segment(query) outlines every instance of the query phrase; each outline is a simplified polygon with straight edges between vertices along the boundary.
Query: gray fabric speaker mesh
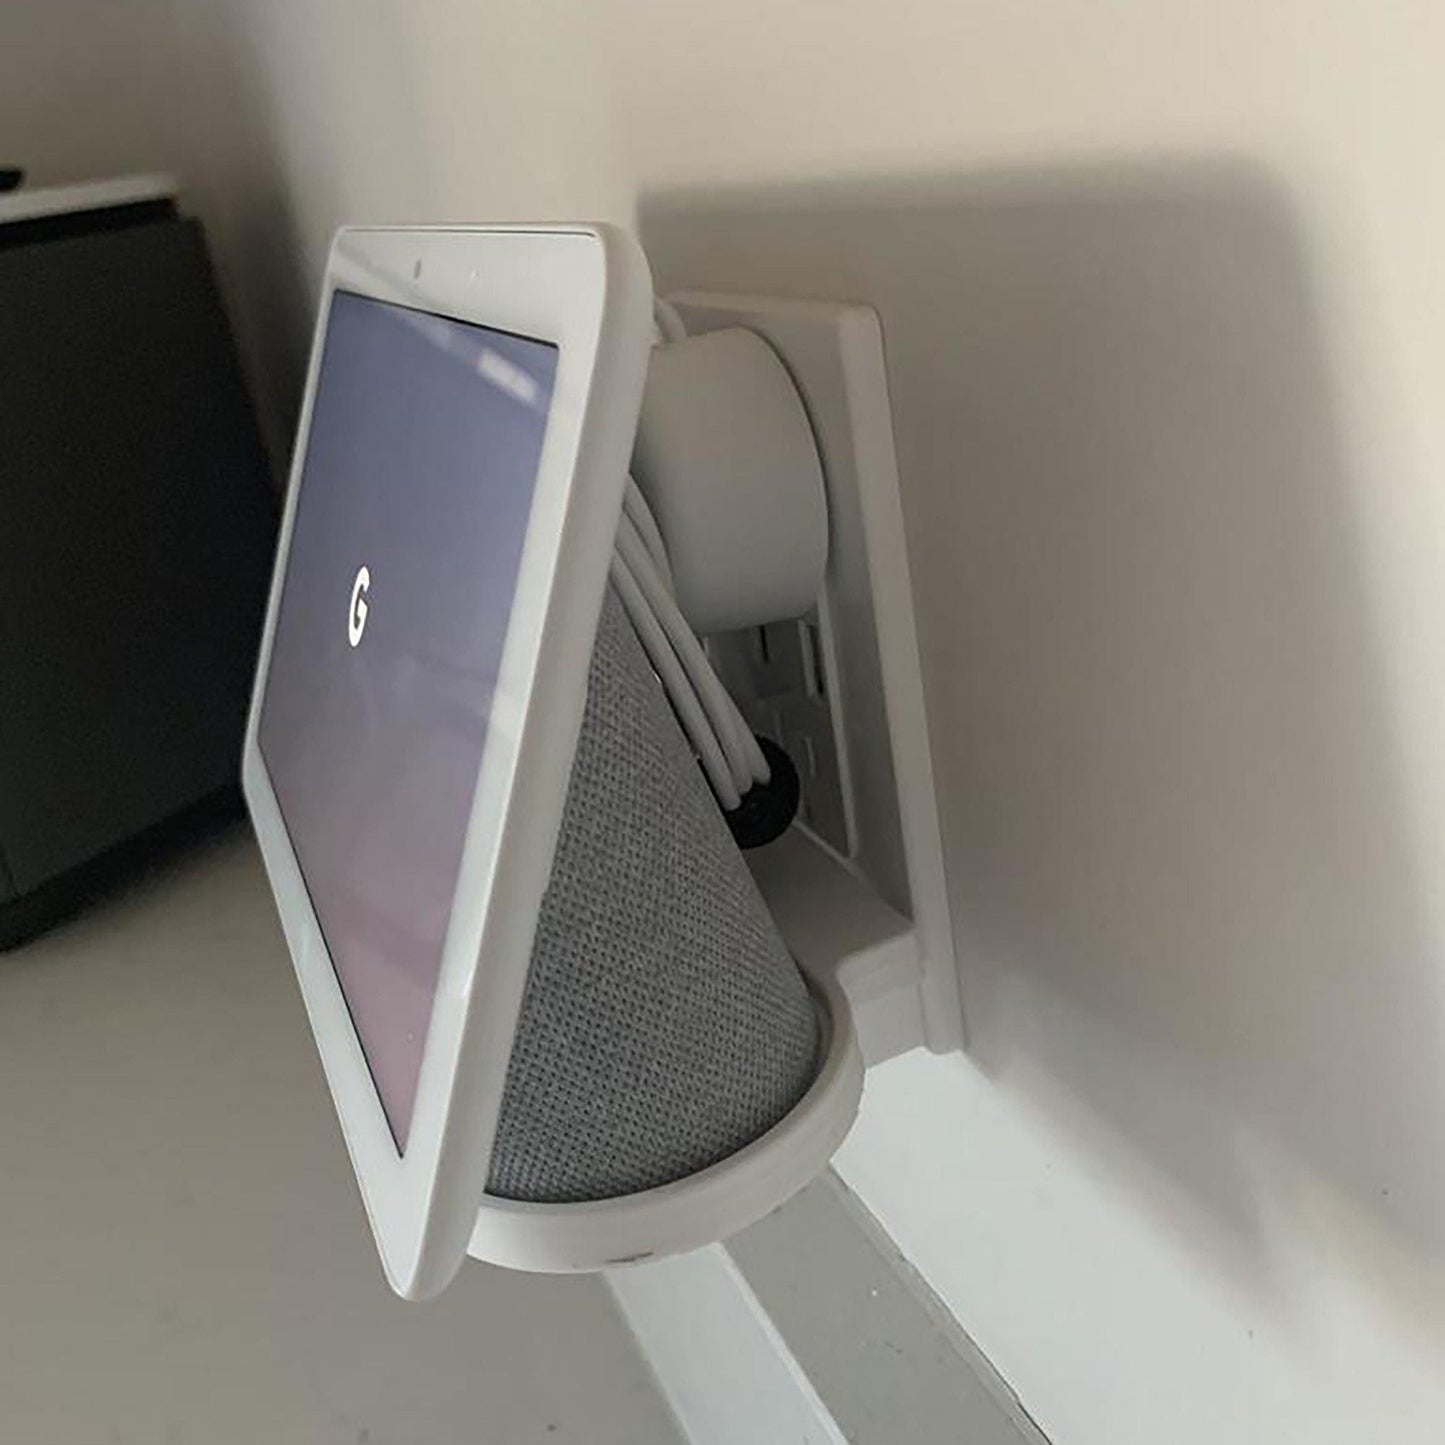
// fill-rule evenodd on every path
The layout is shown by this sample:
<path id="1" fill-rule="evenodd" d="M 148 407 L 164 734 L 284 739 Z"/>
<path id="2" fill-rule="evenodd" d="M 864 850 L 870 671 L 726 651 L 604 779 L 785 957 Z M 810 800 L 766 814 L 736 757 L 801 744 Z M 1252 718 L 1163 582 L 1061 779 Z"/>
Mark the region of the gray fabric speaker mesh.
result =
<path id="1" fill-rule="evenodd" d="M 508 1199 L 550 1203 L 607 1198 L 670 1182 L 726 1157 L 767 1130 L 794 1106 L 814 1078 L 820 1033 L 811 998 L 771 921 L 621 606 L 609 591 L 599 627 L 588 694 L 551 881 L 544 898 L 491 1160 L 488 1191 Z"/>

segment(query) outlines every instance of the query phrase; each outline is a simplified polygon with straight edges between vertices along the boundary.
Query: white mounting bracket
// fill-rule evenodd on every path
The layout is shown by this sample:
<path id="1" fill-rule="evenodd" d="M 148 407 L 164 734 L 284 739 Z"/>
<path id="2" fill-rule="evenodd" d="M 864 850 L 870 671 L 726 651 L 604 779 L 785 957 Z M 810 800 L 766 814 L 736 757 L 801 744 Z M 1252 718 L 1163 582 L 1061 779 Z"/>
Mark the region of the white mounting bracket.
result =
<path id="1" fill-rule="evenodd" d="M 825 782 L 840 791 L 839 817 L 799 823 L 778 843 L 747 855 L 755 876 L 789 946 L 814 973 L 832 970 L 851 1000 L 865 1060 L 872 1063 L 922 1043 L 937 1053 L 962 1047 L 964 1037 L 889 401 L 882 330 L 876 312 L 864 305 L 684 291 L 670 297 L 691 334 L 740 325 L 761 335 L 781 357 L 802 397 L 818 443 L 828 503 L 829 547 L 823 594 L 816 615 L 818 647 L 800 646 L 797 687 L 749 699 L 738 667 L 724 669 L 748 714 L 769 713 L 783 725 L 783 741 L 800 761 L 807 801 L 810 767 L 829 762 Z M 828 706 L 808 702 L 820 690 Z M 830 736 L 810 735 L 820 725 Z"/>

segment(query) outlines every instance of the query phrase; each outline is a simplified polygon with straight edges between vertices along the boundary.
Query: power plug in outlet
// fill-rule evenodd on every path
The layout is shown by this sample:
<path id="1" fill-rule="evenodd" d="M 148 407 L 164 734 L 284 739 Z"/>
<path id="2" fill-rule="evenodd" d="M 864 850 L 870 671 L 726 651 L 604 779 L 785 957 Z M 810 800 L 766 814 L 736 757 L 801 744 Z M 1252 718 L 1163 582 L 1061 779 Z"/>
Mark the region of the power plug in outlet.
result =
<path id="1" fill-rule="evenodd" d="M 829 660 L 834 652 L 824 604 L 806 618 L 715 636 L 707 641 L 714 665 L 754 731 L 775 740 L 788 754 L 798 771 L 801 785 L 800 821 L 840 855 L 850 859 L 855 851 L 851 801 L 839 721 L 834 715 L 836 689 L 829 687 L 837 666 Z"/>

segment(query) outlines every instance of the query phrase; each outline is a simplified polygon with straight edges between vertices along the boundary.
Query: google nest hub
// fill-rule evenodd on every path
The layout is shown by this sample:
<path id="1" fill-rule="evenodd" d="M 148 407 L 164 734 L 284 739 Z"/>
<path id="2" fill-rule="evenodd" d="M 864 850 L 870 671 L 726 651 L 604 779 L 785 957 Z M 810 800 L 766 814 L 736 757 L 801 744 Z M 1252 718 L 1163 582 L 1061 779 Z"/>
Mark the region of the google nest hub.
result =
<path id="1" fill-rule="evenodd" d="M 601 227 L 342 230 L 335 239 L 326 273 L 245 745 L 244 788 L 329 1083 L 387 1275 L 399 1294 L 422 1298 L 441 1290 L 462 1263 L 482 1195 L 540 901 L 548 882 L 650 348 L 651 290 L 645 260 L 626 234 Z"/>

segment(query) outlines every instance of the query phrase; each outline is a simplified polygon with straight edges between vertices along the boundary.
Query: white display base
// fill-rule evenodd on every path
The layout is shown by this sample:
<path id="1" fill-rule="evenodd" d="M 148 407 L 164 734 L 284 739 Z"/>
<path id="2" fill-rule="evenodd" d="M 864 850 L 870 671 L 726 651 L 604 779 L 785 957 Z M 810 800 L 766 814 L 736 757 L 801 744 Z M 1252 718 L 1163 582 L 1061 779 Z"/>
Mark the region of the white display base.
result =
<path id="1" fill-rule="evenodd" d="M 535 1204 L 485 1197 L 468 1249 L 471 1257 L 507 1267 L 538 1272 L 591 1271 L 688 1251 L 729 1236 L 779 1206 L 824 1169 L 854 1121 L 862 1088 L 863 1062 L 850 1001 L 835 975 L 803 965 L 827 1020 L 826 1053 L 818 1077 L 798 1105 L 767 1133 L 722 1161 L 674 1183 L 613 1199 L 565 1204 Z"/>

